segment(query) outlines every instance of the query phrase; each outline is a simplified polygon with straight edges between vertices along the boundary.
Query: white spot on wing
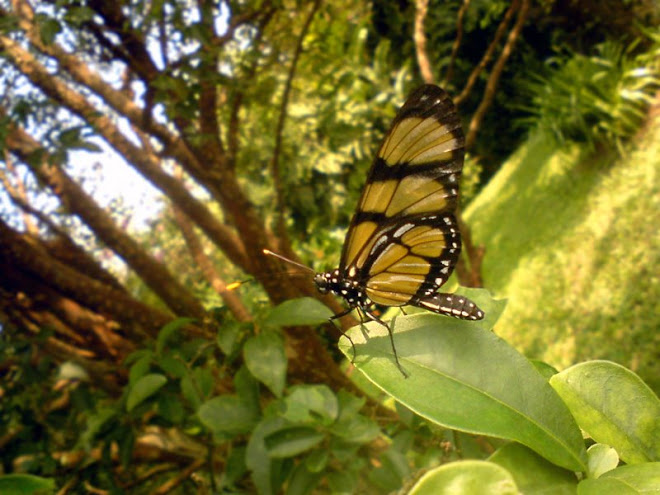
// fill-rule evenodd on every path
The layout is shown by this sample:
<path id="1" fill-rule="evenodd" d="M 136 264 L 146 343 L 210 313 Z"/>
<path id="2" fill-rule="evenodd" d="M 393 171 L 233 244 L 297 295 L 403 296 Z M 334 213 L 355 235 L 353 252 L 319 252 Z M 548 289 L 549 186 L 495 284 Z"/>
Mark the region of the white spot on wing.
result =
<path id="1" fill-rule="evenodd" d="M 404 233 L 408 231 L 414 227 L 414 224 L 410 223 L 407 223 L 397 229 L 393 234 L 395 238 L 397 238 L 401 237 Z"/>

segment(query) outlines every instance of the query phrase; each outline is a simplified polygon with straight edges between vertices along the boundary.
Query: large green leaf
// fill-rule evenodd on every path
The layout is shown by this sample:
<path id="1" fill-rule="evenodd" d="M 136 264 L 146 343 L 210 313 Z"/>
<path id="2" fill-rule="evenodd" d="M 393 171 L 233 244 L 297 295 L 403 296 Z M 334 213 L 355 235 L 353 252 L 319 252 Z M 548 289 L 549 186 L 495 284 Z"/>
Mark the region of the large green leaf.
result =
<path id="1" fill-rule="evenodd" d="M 312 325 L 324 323 L 333 315 L 331 310 L 315 298 L 305 297 L 286 301 L 272 309 L 271 313 L 265 319 L 264 324 L 274 326 L 283 326 Z"/>
<path id="2" fill-rule="evenodd" d="M 615 363 L 604 361 L 592 361 L 576 365 L 561 372 L 551 378 L 550 383 L 568 406 L 581 427 L 596 441 L 613 447 L 624 461 L 629 464 L 660 460 L 660 401 L 650 388 L 633 372 Z"/>
<path id="3" fill-rule="evenodd" d="M 514 440 L 526 445 L 555 464 L 576 471 L 584 471 L 586 459 L 582 436 L 569 411 L 554 391 L 529 361 L 502 340 L 478 323 L 451 319 L 433 314 L 420 314 L 397 318 L 394 327 L 394 338 L 400 361 L 410 378 L 405 378 L 395 365 L 387 329 L 374 321 L 367 325 L 368 334 L 358 326 L 349 330 L 348 334 L 355 345 L 355 366 L 375 384 L 403 404 L 420 415 L 442 426 L 473 433 L 482 434 Z M 353 356 L 352 344 L 345 337 L 340 340 L 340 348 L 349 357 Z"/>
<path id="4" fill-rule="evenodd" d="M 449 463 L 428 472 L 419 480 L 410 492 L 410 495 L 518 495 L 518 490 L 512 476 L 503 468 L 495 464 L 476 460 Z"/>

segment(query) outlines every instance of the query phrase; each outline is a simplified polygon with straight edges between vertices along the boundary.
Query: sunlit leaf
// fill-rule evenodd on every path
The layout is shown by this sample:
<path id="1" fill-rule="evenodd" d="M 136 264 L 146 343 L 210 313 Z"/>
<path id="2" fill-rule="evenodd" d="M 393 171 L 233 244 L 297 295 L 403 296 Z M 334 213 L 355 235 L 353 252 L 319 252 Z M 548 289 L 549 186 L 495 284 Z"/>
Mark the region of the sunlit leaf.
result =
<path id="1" fill-rule="evenodd" d="M 482 461 L 462 461 L 447 464 L 426 473 L 415 485 L 408 494 L 413 495 L 520 495 L 512 476 L 503 468 L 495 464 Z"/>
<path id="2" fill-rule="evenodd" d="M 587 479 L 581 482 L 578 486 L 578 495 L 629 495 L 658 494 L 660 485 L 660 462 L 653 462 L 633 465 L 622 466 L 605 473 L 597 479 Z"/>
<path id="3" fill-rule="evenodd" d="M 587 451 L 588 460 L 587 473 L 587 477 L 596 479 L 606 472 L 616 468 L 619 463 L 619 459 L 618 455 L 614 449 L 604 444 L 593 444 Z"/>
<path id="4" fill-rule="evenodd" d="M 535 369 L 531 363 L 511 347 L 477 322 L 462 321 L 431 314 L 420 314 L 397 318 L 394 330 L 394 339 L 401 364 L 410 377 L 405 378 L 395 364 L 387 329 L 375 322 L 368 324 L 365 331 L 358 326 L 349 330 L 348 334 L 355 345 L 355 366 L 375 384 L 416 413 L 440 425 L 463 431 L 515 440 L 529 447 L 555 464 L 576 471 L 584 471 L 586 458 L 582 436 L 567 408 L 546 381 Z M 347 338 L 341 338 L 339 346 L 348 357 L 353 357 L 353 348 Z"/>
<path id="5" fill-rule="evenodd" d="M 549 383 L 555 388 L 569 408 L 581 427 L 596 441 L 613 447 L 624 461 L 629 464 L 660 460 L 660 401 L 650 388 L 633 372 L 615 363 L 604 361 L 592 361 L 573 366 L 552 377 Z"/>

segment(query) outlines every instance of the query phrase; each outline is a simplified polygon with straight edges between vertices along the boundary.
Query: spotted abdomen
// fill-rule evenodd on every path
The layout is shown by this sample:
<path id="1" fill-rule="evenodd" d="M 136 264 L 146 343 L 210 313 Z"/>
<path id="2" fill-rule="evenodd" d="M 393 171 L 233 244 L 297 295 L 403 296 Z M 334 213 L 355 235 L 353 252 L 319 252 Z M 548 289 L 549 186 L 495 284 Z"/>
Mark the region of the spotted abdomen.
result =
<path id="1" fill-rule="evenodd" d="M 467 320 L 480 320 L 484 318 L 484 313 L 477 305 L 467 298 L 457 294 L 437 293 L 432 295 L 411 300 L 409 304 L 441 314 Z"/>

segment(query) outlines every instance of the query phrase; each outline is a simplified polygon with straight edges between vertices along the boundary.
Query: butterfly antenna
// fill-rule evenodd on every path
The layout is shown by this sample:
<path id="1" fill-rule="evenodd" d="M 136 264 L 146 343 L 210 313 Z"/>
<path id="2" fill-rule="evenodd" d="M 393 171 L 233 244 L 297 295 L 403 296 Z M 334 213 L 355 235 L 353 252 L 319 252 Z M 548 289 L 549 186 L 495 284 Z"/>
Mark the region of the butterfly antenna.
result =
<path id="1" fill-rule="evenodd" d="M 294 265 L 312 273 L 316 272 L 311 268 L 307 266 L 287 258 L 283 256 L 273 252 L 267 249 L 262 250 L 264 254 L 273 256 L 281 260 Z"/>

